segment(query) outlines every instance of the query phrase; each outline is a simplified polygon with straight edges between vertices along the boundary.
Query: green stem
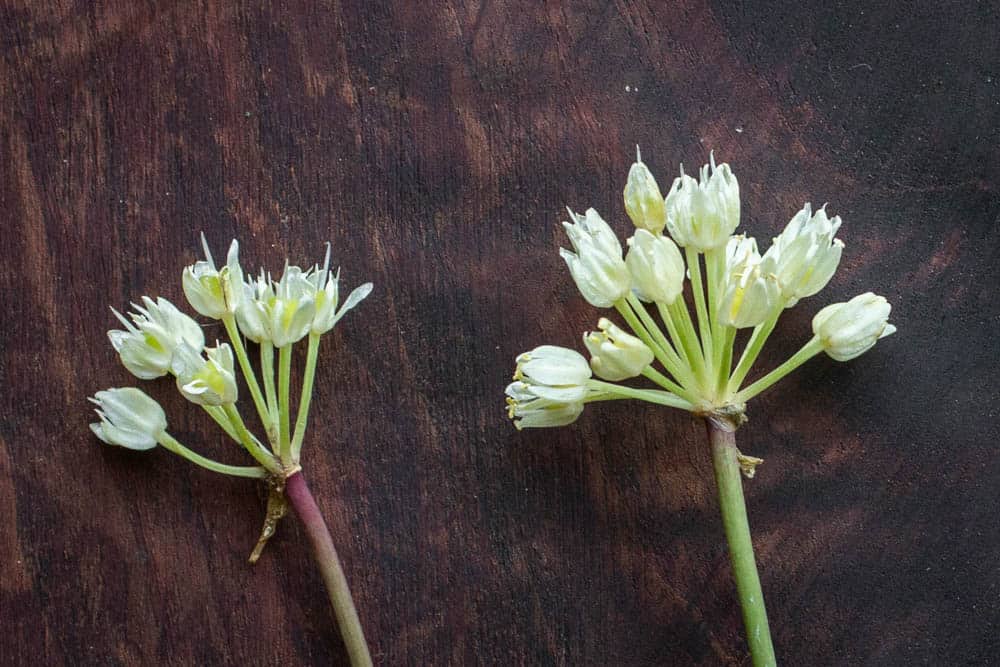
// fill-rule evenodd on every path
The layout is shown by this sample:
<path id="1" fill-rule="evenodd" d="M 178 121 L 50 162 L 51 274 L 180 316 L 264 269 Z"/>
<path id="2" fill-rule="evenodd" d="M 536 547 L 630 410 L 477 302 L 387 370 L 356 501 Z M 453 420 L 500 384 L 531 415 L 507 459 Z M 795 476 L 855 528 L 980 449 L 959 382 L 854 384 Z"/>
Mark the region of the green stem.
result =
<path id="1" fill-rule="evenodd" d="M 776 661 L 763 596 L 755 560 L 742 486 L 742 482 L 734 431 L 731 426 L 710 417 L 706 421 L 719 497 L 722 519 L 729 548 L 733 574 L 742 611 L 750 653 L 754 667 L 775 667 Z"/>
<path id="2" fill-rule="evenodd" d="M 587 386 L 596 390 L 629 398 L 637 399 L 661 405 L 692 411 L 693 405 L 682 398 L 666 391 L 636 389 L 612 383 L 592 379 L 587 381 Z"/>
<path id="3" fill-rule="evenodd" d="M 706 363 L 707 378 L 713 377 L 712 372 L 713 349 L 712 344 L 713 340 L 709 316 L 707 311 L 705 291 L 702 276 L 699 254 L 689 247 L 685 249 L 692 287 L 694 293 L 695 305 L 698 322 L 698 332 L 702 343 L 703 357 Z"/>
<path id="4" fill-rule="evenodd" d="M 734 342 L 737 329 L 729 325 L 723 325 L 721 329 L 723 336 L 722 341 L 716 341 L 716 343 L 721 343 L 721 348 L 717 353 L 717 376 L 716 383 L 718 398 L 723 402 L 728 394 L 727 386 L 732 364 Z"/>
<path id="5" fill-rule="evenodd" d="M 266 478 L 269 473 L 265 468 L 258 466 L 234 466 L 221 463 L 203 456 L 187 448 L 168 433 L 162 432 L 156 440 L 164 447 L 174 453 L 206 469 L 226 475 L 260 479 Z"/>
<path id="6" fill-rule="evenodd" d="M 629 306 L 624 298 L 615 303 L 615 307 L 625 320 L 634 333 L 638 337 L 650 348 L 657 360 L 669 370 L 673 361 L 653 338 L 649 332 Z"/>
<path id="7" fill-rule="evenodd" d="M 682 360 L 644 305 L 635 295 L 628 295 L 627 302 L 632 310 L 638 315 L 644 326 L 660 347 L 667 358 L 667 362 L 661 361 L 667 371 L 683 385 L 693 389 L 696 385 L 690 369 Z M 689 389 L 683 389 L 678 393 L 690 400 L 694 399 Z"/>
<path id="8" fill-rule="evenodd" d="M 691 361 L 691 366 L 695 373 L 701 380 L 704 389 L 708 386 L 705 361 L 687 305 L 681 295 L 667 309 L 668 315 L 671 315 L 677 326 L 684 346 Z"/>
<path id="9" fill-rule="evenodd" d="M 270 452 L 265 449 L 247 429 L 244 422 L 234 404 L 227 404 L 222 407 L 245 448 L 263 466 L 273 473 L 280 473 L 281 467 Z"/>
<path id="10" fill-rule="evenodd" d="M 230 437 L 237 442 L 240 442 L 238 435 L 232 425 L 225 416 L 225 414 L 219 406 L 212 406 L 204 405 L 202 406 L 205 411 L 227 434 Z"/>
<path id="11" fill-rule="evenodd" d="M 313 391 L 315 372 L 321 335 L 314 333 L 310 333 L 309 338 L 306 365 L 303 382 L 302 392 L 300 397 L 297 416 L 291 448 L 291 458 L 292 462 L 298 462 L 308 419 L 308 415 Z"/>
<path id="12" fill-rule="evenodd" d="M 222 316 L 222 320 L 239 363 L 260 418 L 263 423 L 267 424 L 267 407 L 261 392 L 256 376 L 246 353 L 235 319 L 234 315 L 228 314 Z"/>
<path id="13" fill-rule="evenodd" d="M 647 366 L 642 372 L 642 375 L 667 390 L 686 398 L 687 400 L 691 400 L 683 388 L 662 374 L 657 371 L 651 366 Z"/>
<path id="14" fill-rule="evenodd" d="M 784 307 L 779 305 L 771 316 L 763 323 L 755 327 L 738 363 L 737 367 L 730 379 L 727 386 L 727 393 L 735 392 L 739 387 L 759 355 L 767 339 L 774 328 Z"/>
<path id="15" fill-rule="evenodd" d="M 268 412 L 268 420 L 266 426 L 268 439 L 271 445 L 272 451 L 279 452 L 278 418 L 279 412 L 274 375 L 274 345 L 270 340 L 261 341 L 260 347 L 261 365 Z"/>
<path id="16" fill-rule="evenodd" d="M 789 359 L 766 375 L 742 390 L 735 395 L 734 400 L 738 402 L 746 402 L 771 386 L 793 371 L 807 361 L 821 352 L 823 348 L 819 338 L 814 337 Z"/>
<path id="17" fill-rule="evenodd" d="M 693 372 L 695 367 L 689 354 L 687 341 L 682 338 L 681 332 L 678 328 L 671 313 L 669 308 L 666 304 L 658 302 L 656 305 L 661 318 L 665 324 L 672 342 L 683 365 Z M 678 301 L 682 298 L 678 296 Z"/>
<path id="18" fill-rule="evenodd" d="M 348 583 L 327 526 L 319 508 L 301 472 L 292 475 L 286 480 L 285 493 L 290 503 L 302 522 L 313 548 L 314 556 L 325 584 L 352 667 L 370 667 L 372 662 L 361 624 L 350 592 Z"/>
<path id="19" fill-rule="evenodd" d="M 287 465 L 291 462 L 289 433 L 290 419 L 290 375 L 292 344 L 279 348 L 279 364 L 278 381 L 279 403 L 279 425 L 280 457 L 282 462 Z"/>

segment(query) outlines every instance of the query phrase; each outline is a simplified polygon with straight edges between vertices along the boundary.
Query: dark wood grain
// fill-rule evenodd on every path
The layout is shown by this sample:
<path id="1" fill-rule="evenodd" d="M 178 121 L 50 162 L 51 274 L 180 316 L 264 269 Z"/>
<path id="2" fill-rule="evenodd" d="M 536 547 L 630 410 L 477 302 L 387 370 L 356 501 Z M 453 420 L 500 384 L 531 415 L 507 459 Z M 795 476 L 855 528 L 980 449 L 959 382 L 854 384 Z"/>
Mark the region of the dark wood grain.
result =
<path id="1" fill-rule="evenodd" d="M 755 3 L 444 3 L 10 0 L 0 8 L 0 286 L 6 318 L 0 330 L 0 662 L 7 664 L 330 664 L 344 659 L 300 526 L 287 521 L 256 567 L 245 563 L 263 517 L 263 491 L 249 482 L 213 476 L 160 451 L 141 454 L 103 448 L 89 433 L 87 394 L 132 381 L 107 344 L 109 308 L 150 293 L 182 302 L 180 270 L 196 258 L 201 229 L 216 249 L 238 236 L 245 266 L 318 261 L 328 239 L 348 287 L 370 278 L 377 291 L 324 342 L 305 466 L 338 545 L 377 662 L 388 665 L 547 664 L 559 665 L 747 664 L 702 427 L 685 414 L 631 404 L 591 408 L 573 428 L 517 434 L 504 418 L 501 395 L 516 353 L 543 342 L 573 346 L 598 316 L 577 294 L 557 254 L 563 206 L 596 207 L 627 232 L 619 196 L 635 144 L 664 183 L 680 161 L 700 165 L 710 149 L 733 164 L 743 186 L 745 230 L 769 239 L 803 202 L 824 203 L 844 218 L 845 261 L 827 291 L 787 314 L 763 359 L 773 366 L 803 341 L 819 306 L 870 289 L 889 296 L 899 334 L 853 364 L 818 360 L 751 405 L 751 422 L 739 434 L 743 449 L 767 460 L 747 492 L 777 650 L 786 665 L 988 664 L 1000 650 L 997 381 L 997 264 L 1000 259 L 1000 24 L 996 3 Z M 149 386 L 183 440 L 234 463 L 241 458 L 165 380 Z"/>

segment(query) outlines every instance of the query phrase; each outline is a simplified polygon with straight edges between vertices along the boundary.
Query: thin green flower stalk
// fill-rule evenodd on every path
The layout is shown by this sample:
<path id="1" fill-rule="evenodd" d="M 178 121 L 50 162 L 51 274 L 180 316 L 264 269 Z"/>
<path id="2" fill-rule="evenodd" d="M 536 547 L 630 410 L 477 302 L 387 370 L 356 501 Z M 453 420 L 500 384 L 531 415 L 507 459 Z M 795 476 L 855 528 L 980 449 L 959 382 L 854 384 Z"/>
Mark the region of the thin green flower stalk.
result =
<path id="1" fill-rule="evenodd" d="M 746 419 L 746 404 L 822 351 L 839 362 L 853 359 L 896 330 L 888 321 L 891 308 L 885 298 L 869 293 L 821 309 L 812 320 L 813 336 L 791 358 L 750 382 L 755 365 L 782 312 L 820 291 L 830 280 L 839 263 L 844 243 L 835 237 L 842 221 L 805 204 L 762 255 L 753 238 L 735 234 L 740 221 L 739 185 L 728 164 L 715 165 L 714 154 L 695 179 L 681 170 L 665 197 L 638 152 L 624 188 L 624 208 L 636 230 L 623 247 L 610 225 L 592 208 L 581 214 L 569 211 L 570 221 L 563 223 L 572 248 L 559 250 L 582 296 L 594 307 L 615 310 L 623 322 L 619 325 L 602 316 L 597 331 L 584 333 L 583 342 L 590 359 L 569 348 L 543 345 L 517 356 L 514 381 L 505 389 L 508 415 L 518 429 L 564 426 L 578 419 L 587 404 L 631 398 L 687 411 L 705 419 L 723 522 L 753 665 L 762 666 L 777 664 L 751 540 L 740 474 L 750 478 L 762 459 L 744 455 L 736 448 L 735 432 Z M 739 329 L 753 330 L 740 351 L 736 347 Z M 656 388 L 633 384 L 641 377 Z"/>
<path id="2" fill-rule="evenodd" d="M 262 270 L 257 278 L 245 277 L 238 259 L 238 242 L 232 241 L 225 266 L 217 267 L 202 235 L 206 259 L 184 269 L 181 284 L 191 306 L 202 316 L 222 322 L 230 341 L 206 347 L 201 325 L 165 299 L 143 298 L 129 319 L 114 310 L 114 314 L 126 329 L 109 331 L 109 339 L 127 370 L 144 381 L 171 375 L 181 396 L 201 407 L 229 438 L 239 443 L 257 464 L 244 466 L 222 463 L 190 449 L 167 432 L 166 414 L 157 402 L 136 388 L 116 388 L 98 392 L 92 399 L 101 420 L 90 425 L 93 433 L 105 443 L 137 450 L 150 450 L 158 445 L 202 468 L 221 474 L 264 481 L 269 491 L 264 528 L 249 561 L 256 562 L 290 504 L 304 523 L 352 664 L 371 665 L 371 659 L 341 564 L 324 521 L 302 473 L 301 454 L 310 409 L 320 340 L 346 313 L 371 293 L 370 282 L 354 289 L 342 303 L 339 298 L 339 272 L 331 272 L 329 243 L 322 267 L 316 265 L 307 270 L 286 264 L 281 279 L 275 282 Z M 308 338 L 307 358 L 293 436 L 291 432 L 292 353 L 294 345 Z M 242 373 L 265 433 L 263 440 L 253 434 L 238 409 L 238 371 Z M 258 345 L 262 383 L 251 363 L 243 338 Z M 279 350 L 277 374 L 274 367 L 275 347 Z"/>

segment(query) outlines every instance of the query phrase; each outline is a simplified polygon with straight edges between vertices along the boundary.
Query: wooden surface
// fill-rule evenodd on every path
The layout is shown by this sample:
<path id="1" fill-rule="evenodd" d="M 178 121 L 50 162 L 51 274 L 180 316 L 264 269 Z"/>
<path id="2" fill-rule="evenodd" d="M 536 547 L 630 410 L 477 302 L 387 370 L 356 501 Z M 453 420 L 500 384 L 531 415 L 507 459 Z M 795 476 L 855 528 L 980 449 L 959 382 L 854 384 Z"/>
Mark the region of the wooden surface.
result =
<path id="1" fill-rule="evenodd" d="M 765 10 L 725 2 L 453 3 L 8 0 L 0 10 L 0 274 L 5 320 L 0 330 L 0 662 L 7 664 L 339 664 L 344 657 L 299 525 L 287 520 L 257 567 L 245 563 L 262 521 L 264 492 L 251 483 L 205 473 L 163 451 L 134 453 L 103 447 L 89 434 L 87 394 L 132 382 L 107 345 L 110 311 L 148 293 L 182 302 L 180 270 L 196 259 L 201 229 L 217 250 L 238 236 L 245 267 L 317 262 L 330 239 L 347 287 L 372 279 L 376 292 L 324 342 L 305 466 L 340 549 L 377 662 L 388 665 L 748 665 L 701 425 L 684 413 L 631 403 L 591 407 L 574 427 L 518 434 L 504 418 L 502 395 L 517 353 L 544 342 L 573 346 L 600 315 L 579 297 L 557 253 L 564 205 L 599 208 L 626 235 L 620 195 L 635 144 L 664 184 L 682 160 L 693 169 L 713 150 L 734 166 L 744 193 L 744 231 L 768 240 L 806 200 L 844 217 L 845 261 L 829 287 L 784 317 L 764 364 L 777 364 L 808 336 L 810 318 L 821 305 L 871 289 L 890 298 L 898 334 L 855 363 L 819 359 L 751 405 L 751 422 L 738 434 L 744 450 L 767 461 L 746 490 L 776 645 L 785 665 L 988 664 L 1000 650 L 1000 574 L 997 263 L 1000 258 L 1000 22 L 996 3 L 777 3 Z M 245 460 L 164 380 L 144 387 L 164 404 L 177 437 L 232 463 Z"/>

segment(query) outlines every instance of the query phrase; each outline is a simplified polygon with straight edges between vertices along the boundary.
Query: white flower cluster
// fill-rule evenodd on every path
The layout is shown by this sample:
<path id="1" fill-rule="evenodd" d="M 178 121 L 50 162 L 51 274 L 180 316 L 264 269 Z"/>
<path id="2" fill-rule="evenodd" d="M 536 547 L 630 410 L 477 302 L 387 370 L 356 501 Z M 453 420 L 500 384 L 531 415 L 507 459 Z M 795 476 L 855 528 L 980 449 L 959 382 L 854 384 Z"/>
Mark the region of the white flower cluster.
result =
<path id="1" fill-rule="evenodd" d="M 316 265 L 307 270 L 286 265 L 281 279 L 275 282 L 262 269 L 257 278 L 246 278 L 238 260 L 239 245 L 233 240 L 224 266 L 216 267 L 203 234 L 206 259 L 183 269 L 182 288 L 192 308 L 204 317 L 222 321 L 231 342 L 206 347 L 201 325 L 165 299 L 144 297 L 128 318 L 112 309 L 124 328 L 108 331 L 110 342 L 128 371 L 144 381 L 172 374 L 179 392 L 190 401 L 203 407 L 227 434 L 247 449 L 260 465 L 246 467 L 224 465 L 193 453 L 168 434 L 166 416 L 157 402 L 137 388 L 115 388 L 99 392 L 92 398 L 101 420 L 90 427 L 104 443 L 135 449 L 150 449 L 160 444 L 206 468 L 229 474 L 256 477 L 289 472 L 297 467 L 308 413 L 320 337 L 331 330 L 340 319 L 371 292 L 371 282 L 354 289 L 341 304 L 339 297 L 339 272 L 329 270 L 329 244 L 322 267 Z M 309 348 L 294 436 L 290 432 L 289 382 L 292 346 L 308 336 Z M 242 371 L 260 417 L 268 431 L 265 444 L 249 432 L 238 410 L 237 362 Z M 259 344 L 264 386 L 263 394 L 240 336 Z M 275 348 L 280 354 L 277 389 L 273 361 Z"/>
<path id="2" fill-rule="evenodd" d="M 508 414 L 519 428 L 563 425 L 575 421 L 588 401 L 637 398 L 702 413 L 736 409 L 822 350 L 838 362 L 853 359 L 896 330 L 888 321 L 890 307 L 884 298 L 870 293 L 822 309 L 813 320 L 814 337 L 789 361 L 747 386 L 741 386 L 782 311 L 819 292 L 832 279 L 845 245 L 835 237 L 842 220 L 828 217 L 825 206 L 814 213 L 808 203 L 796 214 L 762 255 L 754 238 L 734 234 L 740 222 L 739 184 L 728 164 L 716 164 L 713 155 L 696 180 L 681 170 L 665 197 L 638 153 L 624 188 L 624 209 L 636 228 L 624 254 L 616 234 L 593 208 L 580 215 L 570 211 L 571 221 L 563 223 L 573 249 L 560 251 L 581 294 L 592 306 L 617 309 L 631 333 L 601 317 L 597 332 L 584 334 L 584 344 L 591 356 L 589 366 L 576 351 L 546 345 L 519 356 L 514 381 L 507 389 Z M 753 329 L 734 369 L 733 353 L 737 329 Z M 659 389 L 640 389 L 614 384 L 641 375 L 659 385 Z M 686 282 L 690 285 L 693 317 L 683 295 Z"/>

